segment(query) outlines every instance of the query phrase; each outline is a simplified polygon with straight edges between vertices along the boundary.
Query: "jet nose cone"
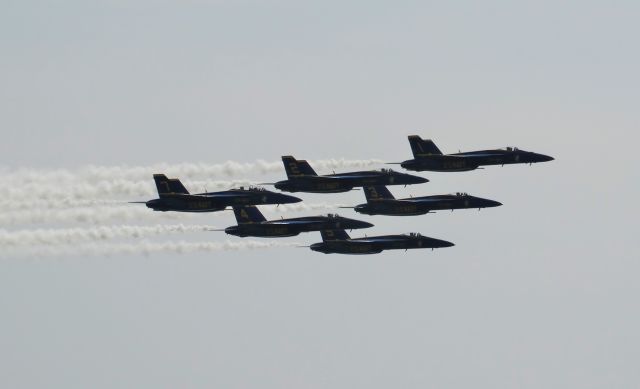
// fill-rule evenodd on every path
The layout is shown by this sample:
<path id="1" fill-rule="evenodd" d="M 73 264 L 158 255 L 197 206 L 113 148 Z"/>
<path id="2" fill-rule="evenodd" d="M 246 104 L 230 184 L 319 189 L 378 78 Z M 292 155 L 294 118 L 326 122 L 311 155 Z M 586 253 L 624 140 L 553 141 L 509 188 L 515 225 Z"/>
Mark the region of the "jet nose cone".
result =
<path id="1" fill-rule="evenodd" d="M 442 248 L 451 247 L 455 246 L 455 244 L 451 242 L 443 240 L 438 240 L 438 246 L 436 247 Z"/>
<path id="2" fill-rule="evenodd" d="M 537 156 L 537 160 L 540 162 L 546 162 L 553 161 L 554 159 L 553 157 L 541 154 L 538 154 Z"/>
<path id="3" fill-rule="evenodd" d="M 425 178 L 418 176 L 410 175 L 406 175 L 407 181 L 412 184 L 418 184 L 425 183 L 429 182 L 429 180 Z"/>
<path id="4" fill-rule="evenodd" d="M 443 240 L 437 239 L 432 239 L 432 240 L 428 242 L 431 246 L 431 247 L 438 248 L 443 248 L 455 246 L 455 244 L 451 242 Z"/>
<path id="5" fill-rule="evenodd" d="M 491 200 L 485 200 L 486 202 L 486 207 L 496 207 L 504 205 L 500 202 Z"/>
<path id="6" fill-rule="evenodd" d="M 370 223 L 362 221 L 358 221 L 358 228 L 369 228 L 375 226 L 371 223 Z"/>
<path id="7" fill-rule="evenodd" d="M 363 221 L 354 219 L 346 218 L 342 218 L 336 222 L 340 223 L 338 228 L 343 229 L 357 229 L 368 228 L 373 227 L 373 224 Z"/>
<path id="8" fill-rule="evenodd" d="M 283 194 L 278 194 L 278 198 L 277 199 L 279 204 L 297 203 L 302 201 L 303 200 L 297 197 Z"/>

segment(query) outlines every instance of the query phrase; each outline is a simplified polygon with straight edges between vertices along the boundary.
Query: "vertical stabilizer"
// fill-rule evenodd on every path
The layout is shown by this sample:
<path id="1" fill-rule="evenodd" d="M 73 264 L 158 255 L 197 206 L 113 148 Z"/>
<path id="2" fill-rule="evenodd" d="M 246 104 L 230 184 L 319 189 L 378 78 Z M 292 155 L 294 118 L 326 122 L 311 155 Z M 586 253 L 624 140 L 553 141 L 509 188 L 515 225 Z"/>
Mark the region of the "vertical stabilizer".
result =
<path id="1" fill-rule="evenodd" d="M 413 154 L 415 158 L 422 157 L 430 155 L 442 155 L 442 153 L 431 139 L 423 140 L 420 136 L 416 135 L 412 135 L 407 137 L 408 138 Z"/>
<path id="2" fill-rule="evenodd" d="M 238 224 L 257 223 L 262 222 L 266 220 L 262 213 L 254 206 L 232 206 Z"/>
<path id="3" fill-rule="evenodd" d="M 321 233 L 322 239 L 323 241 L 340 240 L 346 240 L 351 239 L 345 230 L 322 230 Z"/>
<path id="4" fill-rule="evenodd" d="M 169 179 L 163 174 L 154 174 L 153 176 L 157 189 L 159 196 L 170 194 L 189 194 L 188 190 L 182 184 L 179 179 Z"/>
<path id="5" fill-rule="evenodd" d="M 368 202 L 373 200 L 390 199 L 394 199 L 394 197 L 390 191 L 389 191 L 386 186 L 365 186 L 364 188 L 365 196 Z"/>
<path id="6" fill-rule="evenodd" d="M 316 172 L 313 170 L 306 160 L 297 160 L 292 156 L 282 156 L 282 160 L 286 171 L 287 177 L 298 177 L 306 175 L 317 176 Z"/>

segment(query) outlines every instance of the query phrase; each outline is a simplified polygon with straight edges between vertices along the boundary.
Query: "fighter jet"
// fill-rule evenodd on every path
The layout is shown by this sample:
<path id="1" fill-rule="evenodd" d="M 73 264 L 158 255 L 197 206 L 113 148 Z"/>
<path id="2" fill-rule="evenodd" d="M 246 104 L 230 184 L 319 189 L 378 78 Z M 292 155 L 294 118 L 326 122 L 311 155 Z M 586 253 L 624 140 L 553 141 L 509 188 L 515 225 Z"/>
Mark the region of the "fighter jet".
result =
<path id="1" fill-rule="evenodd" d="M 364 190 L 367 203 L 358 205 L 354 207 L 355 211 L 363 214 L 372 215 L 406 216 L 415 215 L 422 215 L 437 210 L 476 208 L 494 207 L 502 205 L 500 202 L 476 197 L 460 192 L 453 194 L 395 199 L 389 190 L 384 186 L 365 186 Z"/>
<path id="2" fill-rule="evenodd" d="M 155 181 L 159 196 L 159 198 L 144 202 L 148 208 L 158 211 L 203 212 L 211 212 L 224 210 L 227 206 L 240 205 L 279 204 L 296 203 L 302 201 L 301 199 L 296 197 L 266 190 L 262 188 L 252 187 L 246 188 L 242 187 L 225 191 L 194 194 L 190 194 L 188 191 L 178 179 L 169 179 L 163 174 L 154 174 L 153 177 Z"/>
<path id="3" fill-rule="evenodd" d="M 346 254 L 374 254 L 382 252 L 384 250 L 401 249 L 438 248 L 455 246 L 451 242 L 422 236 L 418 233 L 380 236 L 351 239 L 347 233 L 343 230 L 322 230 L 321 234 L 323 242 L 319 243 L 315 243 L 309 246 L 311 250 L 321 252 L 327 254 L 333 253 Z"/>
<path id="4" fill-rule="evenodd" d="M 282 159 L 288 179 L 273 184 L 277 189 L 288 192 L 331 193 L 346 192 L 351 190 L 355 187 L 361 187 L 365 185 L 403 185 L 416 184 L 428 182 L 425 178 L 398 172 L 388 169 L 343 173 L 318 176 L 306 160 L 297 160 L 291 156 L 283 156 Z"/>
<path id="5" fill-rule="evenodd" d="M 295 236 L 302 232 L 319 231 L 325 229 L 353 229 L 368 228 L 373 226 L 373 224 L 343 217 L 333 214 L 326 216 L 316 216 L 274 220 L 267 221 L 257 207 L 253 206 L 233 206 L 234 212 L 238 225 L 229 227 L 223 230 L 228 234 L 243 237 L 251 236 L 254 237 L 284 237 Z"/>
<path id="6" fill-rule="evenodd" d="M 414 158 L 400 163 L 403 168 L 414 171 L 427 171 L 448 172 L 467 171 L 476 169 L 480 166 L 491 165 L 499 165 L 525 163 L 534 163 L 551 161 L 555 159 L 549 156 L 532 152 L 526 151 L 513 147 L 508 147 L 500 149 L 464 152 L 443 155 L 432 140 L 424 140 L 415 134 L 408 137 Z"/>

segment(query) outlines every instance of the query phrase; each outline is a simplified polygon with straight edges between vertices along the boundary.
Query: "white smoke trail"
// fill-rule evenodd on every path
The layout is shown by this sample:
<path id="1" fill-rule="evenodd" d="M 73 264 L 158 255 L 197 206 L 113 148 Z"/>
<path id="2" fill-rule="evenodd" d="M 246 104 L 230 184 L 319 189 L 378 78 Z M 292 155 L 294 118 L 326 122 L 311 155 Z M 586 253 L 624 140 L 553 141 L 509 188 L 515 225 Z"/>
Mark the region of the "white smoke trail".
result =
<path id="1" fill-rule="evenodd" d="M 139 181 L 150 180 L 153 173 L 164 173 L 171 177 L 186 178 L 192 178 L 198 176 L 213 177 L 235 177 L 241 175 L 262 175 L 270 173 L 284 173 L 282 161 L 268 161 L 258 160 L 252 163 L 244 163 L 229 161 L 219 164 L 193 163 L 179 163 L 175 164 L 161 163 L 145 166 L 99 166 L 91 165 L 75 169 L 36 169 L 26 168 L 10 171 L 6 168 L 0 169 L 0 175 L 5 183 L 16 185 L 49 182 L 57 184 L 63 184 L 71 182 L 99 182 L 120 180 L 125 181 Z M 381 164 L 383 161 L 377 159 L 351 160 L 341 158 L 310 161 L 311 166 L 319 172 L 345 168 L 363 168 Z"/>
<path id="2" fill-rule="evenodd" d="M 36 208 L 18 211 L 0 212 L 0 226 L 13 226 L 25 224 L 78 223 L 92 224 L 96 225 L 111 222 L 116 222 L 120 223 L 129 222 L 156 222 L 170 220 L 192 220 L 199 216 L 202 217 L 198 220 L 206 220 L 205 214 L 200 214 L 169 212 L 156 212 L 149 209 L 142 204 L 128 204 L 119 206 L 106 206 L 87 208 L 53 209 L 40 209 Z M 206 213 L 206 215 L 215 215 L 223 212 Z"/>
<path id="3" fill-rule="evenodd" d="M 138 226 L 134 225 L 104 226 L 86 228 L 42 229 L 9 231 L 0 229 L 0 246 L 4 249 L 23 246 L 31 247 L 41 245 L 72 245 L 77 243 L 103 241 L 112 239 L 125 238 L 138 238 L 162 234 L 196 232 L 207 231 L 217 228 L 209 225 L 187 225 L 179 224 L 175 225 Z"/>
<path id="4" fill-rule="evenodd" d="M 232 217 L 231 207 L 224 211 L 201 213 L 171 212 L 157 212 L 148 208 L 143 204 L 114 204 L 89 207 L 43 209 L 35 207 L 24 209 L 12 210 L 0 212 L 0 226 L 6 227 L 33 224 L 80 224 L 101 225 L 108 223 L 126 223 L 130 222 L 145 223 L 154 223 L 170 221 L 192 221 L 197 220 L 201 222 L 209 220 L 213 217 L 225 216 Z M 325 211 L 335 210 L 343 205 L 337 204 L 320 203 L 316 204 L 297 203 L 277 206 L 271 205 L 259 206 L 260 210 L 265 213 L 274 213 L 278 214 L 300 212 Z"/>
<path id="5" fill-rule="evenodd" d="M 94 202 L 108 201 L 107 199 L 119 198 L 136 200 L 141 199 L 145 200 L 157 197 L 157 191 L 153 179 L 137 182 L 117 179 L 112 181 L 104 181 L 95 183 L 89 182 L 78 182 L 71 185 L 66 185 L 39 183 L 29 183 L 18 186 L 14 185 L 8 185 L 0 186 L 0 196 L 2 207 L 13 207 L 15 202 L 32 203 L 26 207 L 38 206 L 38 203 L 49 204 L 55 202 L 70 204 L 77 202 L 89 203 Z M 184 180 L 183 183 L 191 192 L 196 193 L 207 191 L 225 190 L 241 186 L 248 186 L 253 183 L 246 181 L 196 181 Z"/>
<path id="6" fill-rule="evenodd" d="M 187 254 L 199 252 L 213 252 L 243 250 L 255 250 L 260 249 L 294 247 L 301 246 L 298 242 L 254 241 L 227 241 L 221 242 L 187 242 L 183 241 L 173 242 L 153 242 L 145 241 L 138 243 L 113 243 L 109 244 L 99 243 L 82 244 L 73 246 L 44 246 L 25 248 L 20 248 L 16 250 L 3 250 L 0 254 L 0 258 L 28 257 L 33 258 L 80 256 L 146 255 L 171 253 L 182 254 Z"/>
<path id="7" fill-rule="evenodd" d="M 65 198 L 61 199 L 43 199 L 39 200 L 29 199 L 22 198 L 24 199 L 7 200 L 9 199 L 0 200 L 0 210 L 2 211 L 17 212 L 38 209 L 62 209 L 77 208 L 92 207 L 115 206 L 127 204 L 127 202 L 122 200 L 90 200 Z"/>

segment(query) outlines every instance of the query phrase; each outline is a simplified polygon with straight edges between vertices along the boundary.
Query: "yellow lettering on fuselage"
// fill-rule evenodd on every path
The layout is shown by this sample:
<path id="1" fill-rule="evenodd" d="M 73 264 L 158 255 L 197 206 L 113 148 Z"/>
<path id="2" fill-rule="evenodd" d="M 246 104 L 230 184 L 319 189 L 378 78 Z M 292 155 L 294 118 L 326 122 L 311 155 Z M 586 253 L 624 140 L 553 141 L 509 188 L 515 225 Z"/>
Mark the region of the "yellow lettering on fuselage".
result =
<path id="1" fill-rule="evenodd" d="M 195 201 L 191 201 L 187 203 L 187 207 L 190 209 L 208 209 L 212 207 L 212 202 L 209 200 L 197 200 Z"/>
<path id="2" fill-rule="evenodd" d="M 466 167 L 466 161 L 464 160 L 449 161 L 445 160 L 443 163 L 443 168 L 449 169 L 453 169 L 462 168 Z"/>
<path id="3" fill-rule="evenodd" d="M 340 188 L 339 187 L 339 183 L 335 182 L 329 182 L 325 183 L 318 183 L 317 186 L 318 189 L 328 190 L 332 190 Z"/>
<path id="4" fill-rule="evenodd" d="M 358 253 L 359 252 L 365 252 L 372 251 L 373 247 L 371 244 L 366 244 L 368 245 L 353 245 L 349 246 L 349 251 Z"/>
<path id="5" fill-rule="evenodd" d="M 417 210 L 417 206 L 415 205 L 402 205 L 396 207 L 396 210 L 400 212 L 416 212 Z"/>

